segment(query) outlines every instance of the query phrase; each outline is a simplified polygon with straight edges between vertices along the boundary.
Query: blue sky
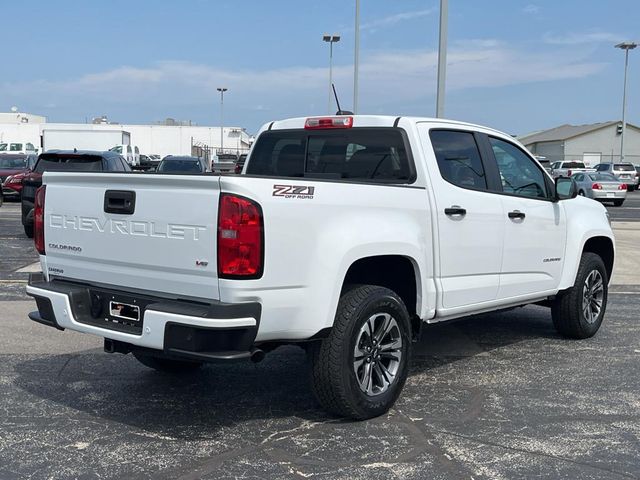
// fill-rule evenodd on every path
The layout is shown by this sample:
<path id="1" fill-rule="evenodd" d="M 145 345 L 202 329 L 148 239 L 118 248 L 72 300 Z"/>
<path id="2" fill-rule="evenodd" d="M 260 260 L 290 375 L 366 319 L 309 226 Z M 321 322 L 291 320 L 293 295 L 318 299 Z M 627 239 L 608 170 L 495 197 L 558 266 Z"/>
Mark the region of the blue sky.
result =
<path id="1" fill-rule="evenodd" d="M 225 98 L 225 123 L 246 127 L 251 133 L 271 119 L 327 113 L 328 48 L 321 38 L 324 32 L 343 35 L 334 49 L 334 80 L 344 108 L 351 108 L 353 84 L 354 0 L 255 0 L 107 1 L 23 1 L 3 2 L 0 41 L 3 62 L 0 78 L 0 112 L 15 104 L 22 111 L 47 115 L 50 121 L 83 122 L 85 118 L 104 114 L 123 123 L 147 123 L 170 117 L 209 126 L 219 124 L 219 98 L 215 87 L 225 85 L 229 90 Z M 595 1 L 449 0 L 449 44 L 446 117 L 485 124 L 517 135 L 566 123 L 589 123 L 620 118 L 624 53 L 612 46 L 622 40 L 640 40 L 640 4 L 639 0 Z M 360 113 L 430 116 L 434 115 L 439 1 L 413 0 L 361 0 Z M 640 125 L 640 48 L 630 54 L 628 121 Z"/>

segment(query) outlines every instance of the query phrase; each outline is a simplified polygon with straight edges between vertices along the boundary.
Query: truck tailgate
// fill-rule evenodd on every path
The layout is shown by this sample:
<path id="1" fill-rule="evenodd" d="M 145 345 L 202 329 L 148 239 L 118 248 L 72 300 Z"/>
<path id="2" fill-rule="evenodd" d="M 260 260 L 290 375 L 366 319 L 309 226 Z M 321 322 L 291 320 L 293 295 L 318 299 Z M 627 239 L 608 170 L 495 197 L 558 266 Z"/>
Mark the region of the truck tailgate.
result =
<path id="1" fill-rule="evenodd" d="M 216 258 L 217 217 L 219 197 L 219 178 L 212 176 L 48 172 L 43 176 L 46 189 L 45 212 L 45 241 L 46 255 L 43 259 L 43 270 L 56 277 L 72 279 L 90 283 L 151 291 L 173 297 L 219 298 Z M 127 208 L 127 202 L 134 204 Z"/>

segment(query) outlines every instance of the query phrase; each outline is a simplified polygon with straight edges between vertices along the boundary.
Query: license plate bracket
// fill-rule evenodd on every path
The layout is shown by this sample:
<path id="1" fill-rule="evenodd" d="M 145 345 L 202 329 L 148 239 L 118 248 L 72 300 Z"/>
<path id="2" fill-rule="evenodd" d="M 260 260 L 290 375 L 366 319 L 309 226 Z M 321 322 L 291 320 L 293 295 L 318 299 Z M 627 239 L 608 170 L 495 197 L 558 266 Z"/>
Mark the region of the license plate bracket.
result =
<path id="1" fill-rule="evenodd" d="M 109 316 L 116 318 L 121 319 L 127 322 L 140 322 L 140 306 L 132 304 L 110 300 L 109 303 Z"/>

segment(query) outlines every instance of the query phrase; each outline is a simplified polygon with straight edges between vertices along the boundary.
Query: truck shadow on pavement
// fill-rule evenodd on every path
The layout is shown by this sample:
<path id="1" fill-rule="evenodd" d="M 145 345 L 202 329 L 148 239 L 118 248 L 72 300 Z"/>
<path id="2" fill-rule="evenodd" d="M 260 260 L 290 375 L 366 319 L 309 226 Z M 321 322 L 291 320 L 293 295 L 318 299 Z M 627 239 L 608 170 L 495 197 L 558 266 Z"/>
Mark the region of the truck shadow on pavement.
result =
<path id="1" fill-rule="evenodd" d="M 295 347 L 282 347 L 267 355 L 264 361 L 258 364 L 247 362 L 228 364 L 210 364 L 196 374 L 177 376 L 158 373 L 139 364 L 131 355 L 107 354 L 97 349 L 71 354 L 41 356 L 18 363 L 15 367 L 15 386 L 46 402 L 34 415 L 49 411 L 52 415 L 87 420 L 96 417 L 175 439 L 217 438 L 221 430 L 255 420 L 266 420 L 293 417 L 313 422 L 340 421 L 321 410 L 311 393 L 306 356 L 302 349 Z M 419 410 L 426 415 L 424 402 L 415 402 L 416 397 L 431 395 L 430 402 L 448 402 L 454 398 L 435 399 L 424 384 L 446 383 L 456 371 L 456 362 L 478 356 L 491 368 L 492 352 L 507 348 L 539 348 L 542 341 L 560 341 L 553 328 L 548 310 L 536 306 L 512 311 L 482 315 L 452 323 L 430 326 L 424 329 L 421 341 L 414 345 L 414 359 L 407 385 L 396 407 L 406 414 Z"/>

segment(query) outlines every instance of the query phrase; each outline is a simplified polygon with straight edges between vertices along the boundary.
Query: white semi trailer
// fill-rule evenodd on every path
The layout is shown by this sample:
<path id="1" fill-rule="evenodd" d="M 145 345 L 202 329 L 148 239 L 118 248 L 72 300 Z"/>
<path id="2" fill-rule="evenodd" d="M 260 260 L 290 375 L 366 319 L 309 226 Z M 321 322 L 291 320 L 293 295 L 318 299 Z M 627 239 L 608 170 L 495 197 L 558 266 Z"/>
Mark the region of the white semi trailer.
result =
<path id="1" fill-rule="evenodd" d="M 42 151 L 58 149 L 63 150 L 85 150 L 106 151 L 117 145 L 129 145 L 131 142 L 131 136 L 129 132 L 122 130 L 97 130 L 75 129 L 52 129 L 44 128 L 42 134 Z"/>

